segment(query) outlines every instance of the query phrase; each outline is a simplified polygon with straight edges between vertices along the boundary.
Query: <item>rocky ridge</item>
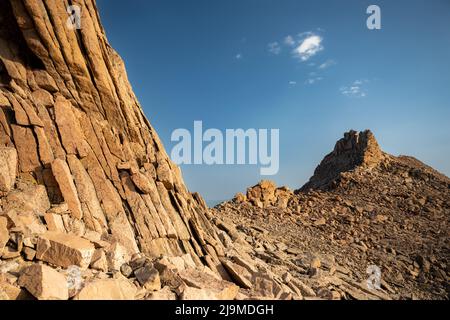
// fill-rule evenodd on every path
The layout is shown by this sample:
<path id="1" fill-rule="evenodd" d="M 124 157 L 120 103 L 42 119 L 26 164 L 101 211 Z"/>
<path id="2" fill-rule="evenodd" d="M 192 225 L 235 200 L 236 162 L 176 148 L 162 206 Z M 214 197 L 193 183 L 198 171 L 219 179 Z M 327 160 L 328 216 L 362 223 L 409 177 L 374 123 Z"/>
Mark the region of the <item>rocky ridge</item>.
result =
<path id="1" fill-rule="evenodd" d="M 265 194 L 275 194 L 277 189 L 274 183 L 264 181 L 248 189 L 246 197 L 239 194 L 231 201 L 221 204 L 214 209 L 214 215 L 235 222 L 246 235 L 245 239 L 254 248 L 252 255 L 265 258 L 274 270 L 286 268 L 293 278 L 308 283 L 318 296 L 363 299 L 370 298 L 361 289 L 369 277 L 367 267 L 376 265 L 381 270 L 381 288 L 388 297 L 394 299 L 448 299 L 448 285 L 450 189 L 450 179 L 412 157 L 394 157 L 381 151 L 372 133 L 368 131 L 358 133 L 351 131 L 336 143 L 334 151 L 325 157 L 307 184 L 289 195 L 286 206 L 277 205 L 281 199 L 286 202 L 284 197 L 272 199 L 272 205 L 264 207 L 253 200 L 254 190 L 268 185 L 270 190 L 265 189 Z M 318 269 L 311 273 L 312 262 Z M 330 281 L 330 273 L 334 273 L 334 279 Z"/>
<path id="2" fill-rule="evenodd" d="M 288 271 L 293 279 L 300 279 L 311 286 L 316 296 L 324 298 L 337 297 L 353 299 L 369 299 L 377 296 L 367 292 L 368 266 L 378 266 L 381 272 L 381 290 L 377 290 L 378 298 L 407 299 L 448 299 L 448 284 L 450 189 L 450 179 L 411 157 L 394 157 L 381 151 L 371 131 L 360 132 L 350 131 L 336 143 L 334 151 L 325 157 L 308 183 L 300 189 L 289 194 L 286 206 L 277 205 L 284 197 L 272 199 L 270 206 L 262 206 L 253 199 L 254 189 L 264 189 L 266 194 L 275 194 L 277 189 L 274 183 L 264 181 L 248 190 L 245 198 L 240 193 L 231 201 L 221 204 L 214 209 L 214 216 L 233 221 L 244 234 L 244 238 L 253 249 L 251 255 L 266 260 L 277 275 Z"/>

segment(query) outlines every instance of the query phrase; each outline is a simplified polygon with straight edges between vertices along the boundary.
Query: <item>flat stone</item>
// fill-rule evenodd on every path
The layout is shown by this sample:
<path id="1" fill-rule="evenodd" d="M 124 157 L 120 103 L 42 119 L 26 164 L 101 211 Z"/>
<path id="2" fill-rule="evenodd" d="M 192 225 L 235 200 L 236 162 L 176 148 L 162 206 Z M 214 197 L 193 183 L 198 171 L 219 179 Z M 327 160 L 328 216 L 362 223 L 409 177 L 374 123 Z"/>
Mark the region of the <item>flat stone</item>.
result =
<path id="1" fill-rule="evenodd" d="M 18 279 L 18 283 L 21 287 L 25 287 L 34 297 L 40 300 L 66 300 L 69 298 L 67 280 L 65 276 L 52 268 L 45 265 L 33 264 L 33 265 L 25 269 Z"/>
<path id="2" fill-rule="evenodd" d="M 202 300 L 206 299 L 215 300 L 233 300 L 236 296 L 239 290 L 238 286 L 230 282 L 223 280 L 219 280 L 213 276 L 203 272 L 197 271 L 199 270 L 189 268 L 179 273 L 180 277 L 185 284 L 180 290 L 180 299 L 185 300 Z"/>
<path id="3" fill-rule="evenodd" d="M 36 255 L 36 250 L 33 249 L 29 247 L 24 247 L 22 250 L 23 253 L 26 260 L 30 261 L 34 260 L 34 259 Z"/>
<path id="4" fill-rule="evenodd" d="M 240 286 L 244 288 L 249 289 L 253 286 L 250 280 L 251 279 L 251 275 L 249 271 L 245 268 L 230 261 L 227 261 L 223 260 L 222 263 L 225 268 L 231 276 L 234 281 Z"/>
<path id="5" fill-rule="evenodd" d="M 61 216 L 57 214 L 48 212 L 44 214 L 44 218 L 46 222 L 48 230 L 50 231 L 54 231 L 64 233 L 66 233 L 66 229 L 65 229 L 63 220 Z"/>
<path id="6" fill-rule="evenodd" d="M 81 268 L 87 268 L 91 261 L 95 249 L 93 244 L 87 240 L 74 235 L 48 231 L 44 234 L 39 236 L 37 246 L 37 250 L 36 259 L 44 261 L 66 268 L 72 265 L 75 265 Z"/>
<path id="7" fill-rule="evenodd" d="M 108 270 L 108 264 L 107 260 L 106 255 L 103 249 L 96 249 L 93 255 L 92 260 L 90 266 L 93 269 L 98 270 L 103 272 L 107 272 Z"/>
<path id="8" fill-rule="evenodd" d="M 137 292 L 137 288 L 132 283 L 125 279 L 102 279 L 100 280 L 95 280 L 86 284 L 82 290 L 74 297 L 74 300 L 134 300 Z"/>

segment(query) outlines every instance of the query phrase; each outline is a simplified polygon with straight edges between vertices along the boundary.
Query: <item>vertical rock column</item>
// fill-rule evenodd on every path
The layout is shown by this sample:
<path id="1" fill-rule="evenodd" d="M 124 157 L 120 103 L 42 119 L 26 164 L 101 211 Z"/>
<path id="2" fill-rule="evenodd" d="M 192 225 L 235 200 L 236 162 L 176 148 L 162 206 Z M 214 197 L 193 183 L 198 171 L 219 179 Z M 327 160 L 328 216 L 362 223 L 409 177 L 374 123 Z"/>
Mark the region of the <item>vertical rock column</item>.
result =
<path id="1" fill-rule="evenodd" d="M 52 204 L 67 202 L 73 219 L 82 221 L 87 229 L 96 231 L 123 244 L 131 252 L 141 251 L 150 256 L 192 254 L 197 264 L 206 264 L 214 268 L 221 266 L 218 257 L 223 255 L 222 247 L 214 229 L 206 217 L 207 209 L 200 197 L 190 194 L 184 185 L 179 168 L 171 162 L 156 133 L 144 115 L 128 81 L 122 58 L 108 45 L 94 0 L 75 0 L 70 2 L 61 0 L 0 0 L 0 146 L 17 150 L 19 179 L 45 185 Z M 69 16 L 66 9 L 69 4 L 81 7 L 81 29 L 70 29 L 66 23 Z"/>

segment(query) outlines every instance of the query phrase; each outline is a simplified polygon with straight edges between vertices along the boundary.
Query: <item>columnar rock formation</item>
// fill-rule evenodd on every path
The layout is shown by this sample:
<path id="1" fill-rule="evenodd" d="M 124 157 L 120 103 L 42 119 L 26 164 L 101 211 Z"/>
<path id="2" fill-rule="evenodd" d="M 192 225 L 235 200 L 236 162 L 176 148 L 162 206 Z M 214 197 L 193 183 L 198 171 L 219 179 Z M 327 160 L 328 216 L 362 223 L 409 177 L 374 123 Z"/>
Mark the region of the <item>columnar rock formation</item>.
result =
<path id="1" fill-rule="evenodd" d="M 57 1 L 53 0 L 0 0 L 0 152 L 4 160 L 0 165 L 0 191 L 4 196 L 13 188 L 17 170 L 17 182 L 26 185 L 35 184 L 44 186 L 51 206 L 57 210 L 59 204 L 64 204 L 69 215 L 65 222 L 83 233 L 94 230 L 104 238 L 117 240 L 132 253 L 140 251 L 149 256 L 175 256 L 190 253 L 198 265 L 206 264 L 216 270 L 220 263 L 218 257 L 223 254 L 218 236 L 206 217 L 206 206 L 200 197 L 192 194 L 186 189 L 179 170 L 170 160 L 156 133 L 144 115 L 128 81 L 123 62 L 107 41 L 94 0 Z M 66 9 L 69 4 L 81 7 L 81 29 L 69 29 L 66 23 L 69 16 Z M 57 220 L 51 220 L 52 216 L 46 216 L 47 225 L 57 227 Z"/>

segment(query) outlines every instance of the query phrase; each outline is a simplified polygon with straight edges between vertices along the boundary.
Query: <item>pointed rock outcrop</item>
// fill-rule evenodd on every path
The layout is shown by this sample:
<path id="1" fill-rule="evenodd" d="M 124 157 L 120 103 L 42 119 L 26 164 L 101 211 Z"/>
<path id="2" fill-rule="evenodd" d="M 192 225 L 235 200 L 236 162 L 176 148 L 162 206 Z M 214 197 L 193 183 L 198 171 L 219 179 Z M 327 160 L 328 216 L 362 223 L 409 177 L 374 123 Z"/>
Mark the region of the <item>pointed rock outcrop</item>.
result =
<path id="1" fill-rule="evenodd" d="M 385 156 L 381 150 L 372 132 L 369 130 L 359 132 L 352 130 L 348 132 L 344 133 L 344 137 L 337 142 L 332 152 L 325 156 L 325 157 L 314 171 L 314 175 L 310 178 L 309 182 L 302 187 L 301 190 L 318 189 L 324 189 L 330 186 L 330 183 L 338 179 L 341 173 L 353 170 L 358 167 L 364 167 L 369 168 L 374 167 L 382 161 Z"/>

